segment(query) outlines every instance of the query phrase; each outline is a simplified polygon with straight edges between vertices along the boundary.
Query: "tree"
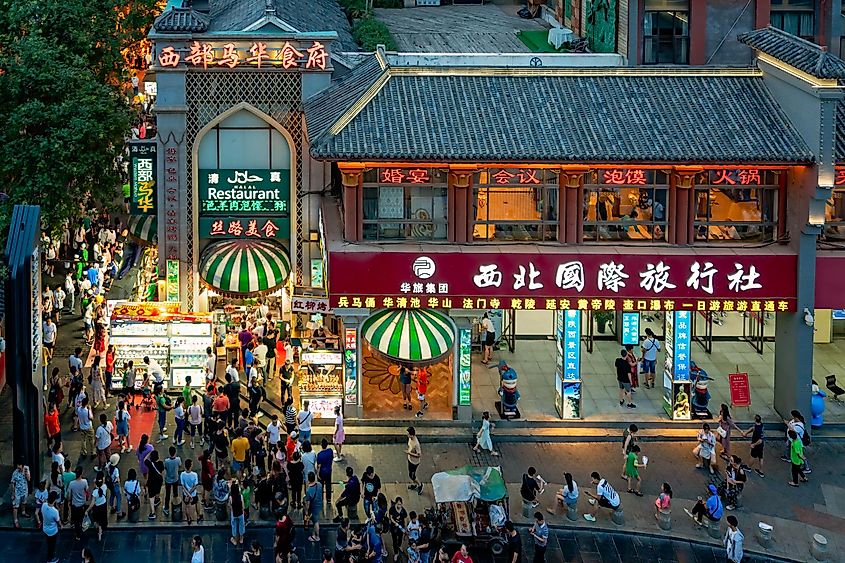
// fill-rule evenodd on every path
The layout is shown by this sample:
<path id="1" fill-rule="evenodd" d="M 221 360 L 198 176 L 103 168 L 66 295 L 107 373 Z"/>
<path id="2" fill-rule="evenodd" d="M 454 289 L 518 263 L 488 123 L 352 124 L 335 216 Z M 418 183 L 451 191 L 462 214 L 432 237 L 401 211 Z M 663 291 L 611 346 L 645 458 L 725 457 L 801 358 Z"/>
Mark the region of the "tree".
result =
<path id="1" fill-rule="evenodd" d="M 109 205 L 115 200 L 121 181 L 120 158 L 133 120 L 133 111 L 125 94 L 128 78 L 123 54 L 144 38 L 155 14 L 155 0 L 132 1 L 130 10 L 125 2 L 111 0 L 0 0 L 0 189 L 8 194 L 10 200 L 0 207 L 0 236 L 5 237 L 13 203 L 40 204 L 45 228 L 56 229 L 67 219 L 79 215 L 87 204 Z"/>

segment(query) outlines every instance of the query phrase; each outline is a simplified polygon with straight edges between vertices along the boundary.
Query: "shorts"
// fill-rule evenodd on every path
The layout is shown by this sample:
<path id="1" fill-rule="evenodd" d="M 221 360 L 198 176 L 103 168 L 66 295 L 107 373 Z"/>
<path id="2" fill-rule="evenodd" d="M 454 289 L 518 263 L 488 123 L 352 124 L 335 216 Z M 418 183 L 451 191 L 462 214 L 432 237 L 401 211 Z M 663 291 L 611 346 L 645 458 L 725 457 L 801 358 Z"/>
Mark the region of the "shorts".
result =
<path id="1" fill-rule="evenodd" d="M 606 497 L 600 496 L 598 500 L 598 505 L 601 507 L 616 510 L 620 507 L 618 506 L 620 505 L 614 506 L 605 498 Z"/>
<path id="2" fill-rule="evenodd" d="M 619 389 L 623 389 L 624 391 L 629 392 L 631 391 L 631 384 L 628 382 L 624 382 L 618 381 L 618 383 Z"/>
<path id="3" fill-rule="evenodd" d="M 12 507 L 17 509 L 26 501 L 27 495 L 18 495 L 13 493 L 11 496 Z"/>
<path id="4" fill-rule="evenodd" d="M 236 460 L 233 460 L 231 464 L 231 468 L 233 473 L 235 473 L 239 471 L 243 468 L 244 464 L 244 462 L 240 462 Z"/>
<path id="5" fill-rule="evenodd" d="M 763 460 L 764 445 L 760 444 L 759 446 L 755 446 L 751 448 L 750 455 L 751 458 Z"/>
<path id="6" fill-rule="evenodd" d="M 308 441 L 310 442 L 312 431 L 310 430 L 301 430 L 298 438 L 300 443 L 305 443 L 303 442 Z"/>
<path id="7" fill-rule="evenodd" d="M 43 342 L 43 345 L 45 349 L 52 350 L 54 347 L 54 342 Z"/>
<path id="8" fill-rule="evenodd" d="M 643 368 L 642 373 L 656 374 L 656 360 L 647 360 L 643 359 L 642 362 Z"/>
<path id="9" fill-rule="evenodd" d="M 408 469 L 408 473 L 409 477 L 412 481 L 416 481 L 416 473 L 419 465 L 418 463 L 414 463 L 409 460 L 407 465 Z"/>
<path id="10" fill-rule="evenodd" d="M 491 332 L 487 332 L 484 344 L 487 346 L 493 346 L 495 342 L 495 333 Z"/>
<path id="11" fill-rule="evenodd" d="M 189 423 L 189 427 L 190 435 L 192 437 L 196 436 L 197 431 L 201 437 L 202 433 L 202 423 L 197 424 Z"/>

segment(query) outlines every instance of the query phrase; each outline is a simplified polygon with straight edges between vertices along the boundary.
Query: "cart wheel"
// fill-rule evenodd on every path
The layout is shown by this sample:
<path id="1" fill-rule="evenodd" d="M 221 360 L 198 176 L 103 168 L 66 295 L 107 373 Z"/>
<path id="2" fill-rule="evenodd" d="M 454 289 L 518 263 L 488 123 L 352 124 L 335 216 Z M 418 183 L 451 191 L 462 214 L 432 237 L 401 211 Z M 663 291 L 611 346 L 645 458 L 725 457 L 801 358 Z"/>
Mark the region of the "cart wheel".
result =
<path id="1" fill-rule="evenodd" d="M 494 556 L 499 556 L 503 554 L 505 550 L 505 545 L 503 542 L 496 540 L 492 540 L 490 546 L 491 551 Z"/>

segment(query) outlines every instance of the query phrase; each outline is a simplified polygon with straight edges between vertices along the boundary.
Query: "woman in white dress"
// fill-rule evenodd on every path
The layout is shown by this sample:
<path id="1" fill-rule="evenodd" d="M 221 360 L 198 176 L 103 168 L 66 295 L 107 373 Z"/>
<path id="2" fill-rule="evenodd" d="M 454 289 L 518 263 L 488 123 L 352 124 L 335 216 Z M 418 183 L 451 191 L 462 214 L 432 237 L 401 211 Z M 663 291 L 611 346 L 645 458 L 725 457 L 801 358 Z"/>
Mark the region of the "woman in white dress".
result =
<path id="1" fill-rule="evenodd" d="M 335 462 L 339 462 L 343 460 L 342 450 L 342 446 L 345 440 L 345 433 L 343 423 L 343 418 L 340 406 L 336 406 L 334 410 L 335 417 L 335 426 L 333 436 L 333 444 L 335 445 L 336 453 L 334 459 Z"/>
<path id="2" fill-rule="evenodd" d="M 482 415 L 482 424 L 477 436 L 477 442 L 473 449 L 477 452 L 481 450 L 489 451 L 493 456 L 498 456 L 498 452 L 493 450 L 491 435 L 491 429 L 496 426 L 489 421 L 489 412 L 485 411 Z"/>

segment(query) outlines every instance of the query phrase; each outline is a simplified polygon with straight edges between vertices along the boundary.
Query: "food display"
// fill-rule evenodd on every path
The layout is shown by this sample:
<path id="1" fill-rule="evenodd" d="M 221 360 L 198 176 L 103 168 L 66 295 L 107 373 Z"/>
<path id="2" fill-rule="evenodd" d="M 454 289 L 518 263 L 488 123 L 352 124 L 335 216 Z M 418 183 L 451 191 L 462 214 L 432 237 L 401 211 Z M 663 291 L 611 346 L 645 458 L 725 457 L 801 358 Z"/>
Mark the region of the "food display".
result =
<path id="1" fill-rule="evenodd" d="M 343 382 L 342 354 L 328 351 L 315 351 L 302 353 L 299 375 L 299 389 L 301 400 L 309 400 L 309 408 L 314 414 L 314 418 L 333 418 L 335 407 L 342 406 Z"/>

